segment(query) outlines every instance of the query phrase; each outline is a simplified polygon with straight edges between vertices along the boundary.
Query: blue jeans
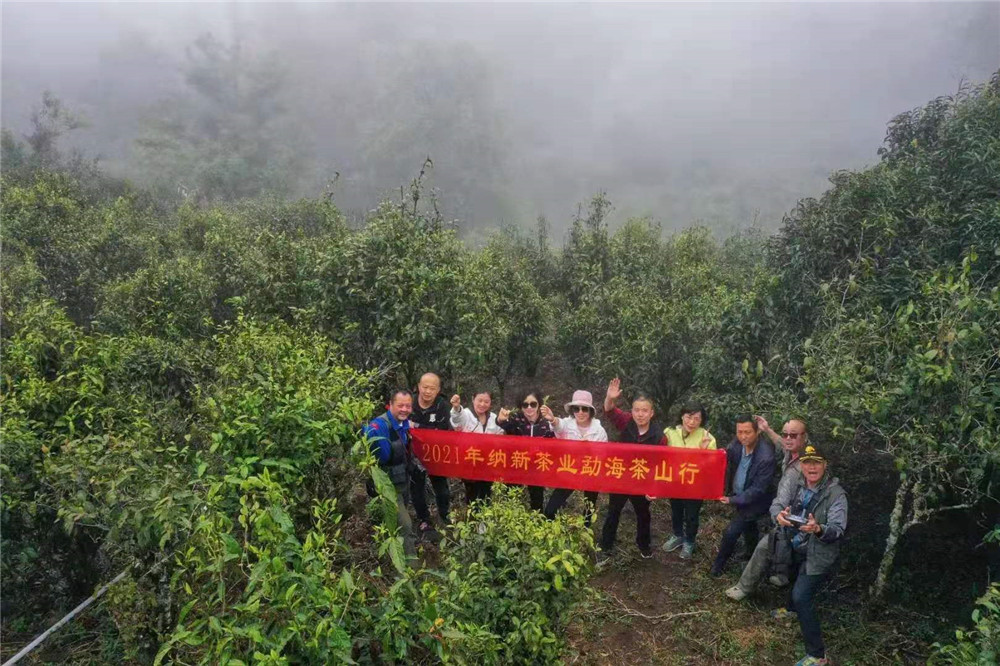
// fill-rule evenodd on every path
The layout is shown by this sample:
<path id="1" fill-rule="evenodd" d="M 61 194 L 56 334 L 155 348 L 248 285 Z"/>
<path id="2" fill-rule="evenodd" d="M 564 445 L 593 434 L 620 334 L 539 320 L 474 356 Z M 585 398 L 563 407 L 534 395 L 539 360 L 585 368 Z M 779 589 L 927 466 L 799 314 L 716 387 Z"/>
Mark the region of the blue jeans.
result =
<path id="1" fill-rule="evenodd" d="M 794 579 L 787 608 L 797 613 L 807 655 L 819 658 L 825 657 L 825 649 L 822 638 L 819 620 L 814 607 L 814 598 L 819 588 L 829 577 L 829 573 L 810 575 L 806 574 L 806 562 L 805 556 L 795 552 L 791 572 Z"/>

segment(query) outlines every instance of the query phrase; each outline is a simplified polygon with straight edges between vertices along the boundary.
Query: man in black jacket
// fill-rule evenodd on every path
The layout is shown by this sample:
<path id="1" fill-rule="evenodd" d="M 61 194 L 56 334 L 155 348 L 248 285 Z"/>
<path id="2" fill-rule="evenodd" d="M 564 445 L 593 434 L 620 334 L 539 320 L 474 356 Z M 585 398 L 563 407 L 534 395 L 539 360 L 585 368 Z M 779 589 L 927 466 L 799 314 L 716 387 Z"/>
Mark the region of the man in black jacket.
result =
<path id="1" fill-rule="evenodd" d="M 444 430 L 452 430 L 449 419 L 450 405 L 441 394 L 441 381 L 438 375 L 428 372 L 421 377 L 417 389 L 417 397 L 409 420 L 414 427 Z M 450 492 L 448 478 L 428 474 L 421 464 L 411 475 L 411 494 L 415 512 L 420 522 L 419 529 L 433 540 L 438 536 L 434 529 L 426 497 L 426 479 L 430 479 L 441 521 L 445 524 L 449 524 Z"/>
<path id="2" fill-rule="evenodd" d="M 723 534 L 718 554 L 710 570 L 711 576 L 720 576 L 735 548 L 740 535 L 744 536 L 746 552 L 752 554 L 758 542 L 758 522 L 767 514 L 772 497 L 771 488 L 776 466 L 774 448 L 769 442 L 759 437 L 758 425 L 751 415 L 741 415 L 736 418 L 736 438 L 727 448 L 727 487 L 730 493 L 719 500 L 733 507 L 736 511 Z"/>
<path id="3" fill-rule="evenodd" d="M 643 395 L 637 396 L 632 404 L 632 410 L 628 412 L 620 410 L 616 405 L 617 399 L 621 396 L 620 379 L 616 377 L 609 384 L 604 403 L 604 412 L 621 434 L 620 442 L 654 445 L 667 445 L 662 427 L 653 421 L 654 413 L 652 401 Z M 600 545 L 602 550 L 598 560 L 599 564 L 606 562 L 614 547 L 621 512 L 626 503 L 631 503 L 636 514 L 637 530 L 636 540 L 641 556 L 646 559 L 651 558 L 651 526 L 650 499 L 644 495 L 610 494 L 608 512 L 603 525 Z"/>

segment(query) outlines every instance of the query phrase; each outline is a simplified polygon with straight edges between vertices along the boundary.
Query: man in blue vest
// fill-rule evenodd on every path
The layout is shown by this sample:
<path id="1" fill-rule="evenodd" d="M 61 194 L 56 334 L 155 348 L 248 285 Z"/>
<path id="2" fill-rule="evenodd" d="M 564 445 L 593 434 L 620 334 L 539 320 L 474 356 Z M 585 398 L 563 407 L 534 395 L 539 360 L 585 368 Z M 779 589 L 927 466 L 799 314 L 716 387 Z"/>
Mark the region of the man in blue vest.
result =
<path id="1" fill-rule="evenodd" d="M 397 514 L 400 533 L 403 538 L 405 552 L 412 557 L 416 555 L 412 524 L 408 508 L 410 501 L 410 475 L 414 462 L 412 450 L 410 445 L 409 418 L 413 408 L 413 395 L 408 389 L 396 389 L 391 393 L 387 412 L 374 419 L 365 427 L 364 434 L 369 439 L 371 450 L 375 456 L 381 469 L 387 474 L 395 487 L 397 498 Z"/>

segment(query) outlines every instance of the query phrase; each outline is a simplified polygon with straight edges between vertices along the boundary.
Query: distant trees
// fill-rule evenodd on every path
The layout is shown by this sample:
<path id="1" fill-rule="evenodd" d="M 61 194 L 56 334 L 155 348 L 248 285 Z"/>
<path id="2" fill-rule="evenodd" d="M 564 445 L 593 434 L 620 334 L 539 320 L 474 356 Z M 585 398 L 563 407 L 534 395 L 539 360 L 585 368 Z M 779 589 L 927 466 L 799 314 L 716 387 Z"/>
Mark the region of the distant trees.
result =
<path id="1" fill-rule="evenodd" d="M 238 42 L 227 45 L 209 33 L 197 39 L 188 50 L 183 70 L 186 89 L 159 104 L 145 119 L 143 133 L 137 141 L 141 161 L 158 187 L 199 201 L 235 200 L 267 194 L 288 194 L 303 171 L 306 159 L 283 101 L 286 76 L 276 54 L 258 55 L 250 53 Z"/>

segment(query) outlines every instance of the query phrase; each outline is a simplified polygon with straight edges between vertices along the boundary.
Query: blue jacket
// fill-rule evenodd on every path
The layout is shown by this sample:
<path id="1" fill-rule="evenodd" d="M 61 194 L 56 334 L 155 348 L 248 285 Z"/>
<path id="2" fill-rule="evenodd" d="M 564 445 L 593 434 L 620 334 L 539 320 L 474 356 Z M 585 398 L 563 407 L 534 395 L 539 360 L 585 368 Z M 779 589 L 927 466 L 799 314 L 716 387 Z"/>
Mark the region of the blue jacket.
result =
<path id="1" fill-rule="evenodd" d="M 364 433 L 370 440 L 371 449 L 377 460 L 384 464 L 389 461 L 391 454 L 391 448 L 389 438 L 390 433 L 386 426 L 387 421 L 398 434 L 404 444 L 409 450 L 409 421 L 399 422 L 392 416 L 391 412 L 386 412 L 384 420 L 381 416 L 375 419 L 365 426 Z"/>
<path id="2" fill-rule="evenodd" d="M 752 454 L 743 491 L 738 494 L 733 494 L 733 484 L 738 466 L 743 455 L 743 445 L 736 439 L 726 449 L 727 461 L 726 488 L 730 497 L 730 504 L 743 516 L 765 515 L 773 498 L 771 484 L 776 468 L 776 459 L 773 445 L 763 437 L 759 437 L 757 445 Z"/>

